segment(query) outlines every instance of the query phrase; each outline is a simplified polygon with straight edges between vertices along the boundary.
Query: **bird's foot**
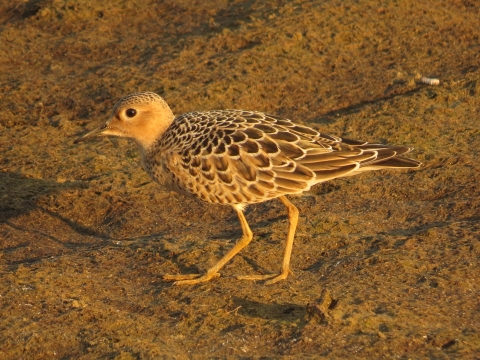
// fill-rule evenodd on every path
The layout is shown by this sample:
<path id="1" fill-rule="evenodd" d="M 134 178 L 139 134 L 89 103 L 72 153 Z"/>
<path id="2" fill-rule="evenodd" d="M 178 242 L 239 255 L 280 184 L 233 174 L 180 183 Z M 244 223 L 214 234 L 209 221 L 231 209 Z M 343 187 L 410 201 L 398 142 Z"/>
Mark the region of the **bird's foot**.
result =
<path id="1" fill-rule="evenodd" d="M 270 285 L 287 278 L 289 274 L 294 274 L 288 269 L 286 269 L 279 274 L 275 274 L 255 275 L 250 275 L 236 276 L 237 279 L 242 280 L 252 280 L 254 281 L 270 279 L 265 282 L 265 285 Z"/>
<path id="2" fill-rule="evenodd" d="M 163 279 L 169 281 L 175 281 L 173 285 L 190 285 L 209 281 L 215 278 L 221 277 L 219 273 L 210 273 L 208 272 L 204 274 L 176 274 L 172 275 L 168 274 L 163 276 Z"/>

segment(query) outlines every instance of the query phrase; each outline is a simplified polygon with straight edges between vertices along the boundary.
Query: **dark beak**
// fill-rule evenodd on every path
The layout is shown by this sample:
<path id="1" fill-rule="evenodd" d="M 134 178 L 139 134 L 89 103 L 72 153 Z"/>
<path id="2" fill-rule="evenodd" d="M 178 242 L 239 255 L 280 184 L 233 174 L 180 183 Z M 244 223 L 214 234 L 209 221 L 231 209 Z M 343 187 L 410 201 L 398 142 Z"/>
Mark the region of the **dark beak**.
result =
<path id="1" fill-rule="evenodd" d="M 87 140 L 94 137 L 102 135 L 103 132 L 108 129 L 107 125 L 105 124 L 100 127 L 95 129 L 80 137 L 74 140 L 74 144 L 76 144 L 82 141 Z"/>

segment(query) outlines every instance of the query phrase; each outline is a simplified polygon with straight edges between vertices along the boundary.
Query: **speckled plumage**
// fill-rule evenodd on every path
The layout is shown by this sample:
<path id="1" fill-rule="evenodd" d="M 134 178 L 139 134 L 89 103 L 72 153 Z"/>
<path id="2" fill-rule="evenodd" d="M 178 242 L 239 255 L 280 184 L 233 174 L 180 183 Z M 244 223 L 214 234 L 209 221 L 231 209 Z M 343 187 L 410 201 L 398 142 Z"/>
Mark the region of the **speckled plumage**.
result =
<path id="1" fill-rule="evenodd" d="M 237 211 L 243 230 L 242 240 L 212 268 L 204 275 L 171 275 L 168 279 L 180 280 L 176 284 L 188 284 L 206 281 L 218 276 L 218 270 L 240 250 L 250 242 L 252 235 L 242 211 L 244 206 L 276 198 L 280 198 L 289 211 L 290 228 L 281 273 L 267 283 L 272 283 L 287 277 L 289 270 L 289 262 L 294 233 L 298 217 L 298 211 L 284 196 L 301 193 L 318 183 L 340 177 L 350 176 L 364 171 L 388 168 L 415 168 L 420 166 L 420 162 L 401 156 L 409 152 L 411 148 L 400 146 L 390 146 L 345 139 L 321 133 L 308 127 L 296 124 L 289 120 L 255 111 L 233 110 L 219 110 L 188 113 L 175 117 L 165 101 L 155 93 L 137 93 L 126 96 L 115 105 L 112 118 L 104 126 L 89 133 L 77 141 L 97 135 L 111 135 L 132 138 L 139 147 L 145 169 L 155 181 L 168 188 L 189 196 L 193 196 L 207 202 L 231 205 Z M 272 275 L 243 277 L 249 279 L 268 278 Z"/>
<path id="2" fill-rule="evenodd" d="M 284 195 L 300 193 L 307 190 L 314 184 L 380 166 L 383 161 L 391 160 L 386 166 L 409 167 L 417 163 L 397 156 L 410 151 L 405 147 L 391 147 L 341 139 L 330 135 L 322 134 L 308 127 L 297 125 L 288 120 L 257 112 L 237 110 L 222 110 L 220 111 L 192 112 L 177 117 L 163 135 L 145 154 L 145 167 L 150 176 L 158 182 L 170 188 L 192 195 L 210 203 L 244 205 L 261 202 Z"/>

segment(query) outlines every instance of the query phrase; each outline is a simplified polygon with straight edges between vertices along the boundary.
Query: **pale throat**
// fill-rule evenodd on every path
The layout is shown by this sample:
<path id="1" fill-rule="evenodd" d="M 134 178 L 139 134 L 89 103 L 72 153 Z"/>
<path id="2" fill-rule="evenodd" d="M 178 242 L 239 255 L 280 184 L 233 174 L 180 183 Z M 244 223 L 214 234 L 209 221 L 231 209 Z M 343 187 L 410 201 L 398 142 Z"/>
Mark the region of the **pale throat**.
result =
<path id="1" fill-rule="evenodd" d="M 145 123 L 140 126 L 130 130 L 131 136 L 139 148 L 143 153 L 147 152 L 162 136 L 170 125 L 174 118 L 163 121 L 161 123 L 149 122 Z"/>

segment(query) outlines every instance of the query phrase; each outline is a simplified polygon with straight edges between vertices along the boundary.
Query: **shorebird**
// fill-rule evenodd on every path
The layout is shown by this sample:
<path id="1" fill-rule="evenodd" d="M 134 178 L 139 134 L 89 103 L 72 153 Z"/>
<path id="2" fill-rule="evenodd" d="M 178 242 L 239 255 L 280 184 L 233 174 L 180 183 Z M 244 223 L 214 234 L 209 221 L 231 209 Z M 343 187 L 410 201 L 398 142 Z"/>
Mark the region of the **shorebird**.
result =
<path id="1" fill-rule="evenodd" d="M 209 203 L 229 205 L 237 212 L 243 233 L 241 240 L 204 274 L 188 274 L 164 275 L 163 279 L 175 281 L 176 285 L 201 283 L 220 276 L 219 270 L 241 250 L 251 242 L 253 235 L 243 212 L 246 206 L 277 198 L 284 204 L 288 211 L 289 227 L 280 273 L 273 274 L 241 276 L 236 278 L 254 280 L 265 280 L 268 285 L 287 278 L 290 272 L 290 260 L 295 231 L 298 221 L 299 211 L 285 196 L 295 194 L 300 194 L 318 183 L 367 171 L 389 168 L 417 168 L 421 165 L 418 161 L 402 156 L 413 149 L 403 146 L 391 146 L 341 138 L 336 136 L 325 134 L 287 119 L 255 111 L 235 110 L 219 110 L 191 112 L 175 117 L 164 99 L 152 92 L 142 92 L 128 95 L 119 100 L 113 109 L 112 116 L 105 124 L 75 140 L 75 143 L 97 136 L 116 136 L 132 139 L 138 147 L 144 168 L 152 179 L 166 188 L 188 196 L 192 196 Z"/>

